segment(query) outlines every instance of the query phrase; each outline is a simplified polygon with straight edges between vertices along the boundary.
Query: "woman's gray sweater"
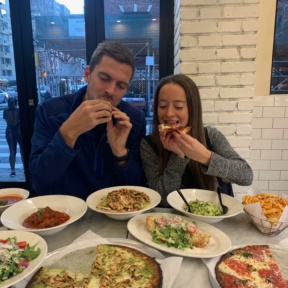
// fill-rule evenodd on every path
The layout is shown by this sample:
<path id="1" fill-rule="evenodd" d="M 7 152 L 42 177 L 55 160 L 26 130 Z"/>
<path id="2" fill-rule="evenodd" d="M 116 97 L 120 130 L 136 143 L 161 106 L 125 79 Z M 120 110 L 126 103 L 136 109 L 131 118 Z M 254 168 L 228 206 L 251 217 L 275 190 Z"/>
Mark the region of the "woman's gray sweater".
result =
<path id="1" fill-rule="evenodd" d="M 247 162 L 242 158 L 238 154 L 231 146 L 225 136 L 217 129 L 211 126 L 206 126 L 208 136 L 210 143 L 210 149 L 212 153 L 209 166 L 202 165 L 202 172 L 205 174 L 219 177 L 241 186 L 247 186 L 252 184 L 253 176 L 253 171 Z M 143 167 L 146 177 L 148 187 L 157 191 L 160 193 L 162 199 L 160 203 L 161 206 L 169 206 L 169 205 L 166 199 L 169 193 L 179 188 L 180 189 L 182 176 L 190 159 L 177 157 L 173 152 L 163 173 L 161 175 L 158 170 L 158 157 L 153 149 L 144 138 L 140 143 L 140 154 Z"/>

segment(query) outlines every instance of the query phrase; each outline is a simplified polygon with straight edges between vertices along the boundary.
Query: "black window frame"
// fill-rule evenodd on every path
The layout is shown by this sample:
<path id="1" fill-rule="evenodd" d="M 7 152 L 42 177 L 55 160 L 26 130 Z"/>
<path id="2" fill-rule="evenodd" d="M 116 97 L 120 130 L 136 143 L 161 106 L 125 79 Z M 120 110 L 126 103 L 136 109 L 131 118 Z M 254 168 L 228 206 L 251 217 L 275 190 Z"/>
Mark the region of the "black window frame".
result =
<path id="1" fill-rule="evenodd" d="M 288 40 L 286 45 L 279 45 L 275 43 L 278 36 L 278 32 L 279 26 L 283 24 L 279 22 L 280 17 L 279 15 L 282 11 L 278 10 L 280 1 L 287 1 L 287 35 L 285 32 L 286 39 L 288 39 L 288 0 L 276 0 L 276 4 L 275 23 L 274 28 L 273 47 L 271 68 L 270 87 L 270 95 L 279 94 L 288 94 Z M 284 89 L 281 89 L 279 85 L 283 84 L 284 82 L 286 86 Z"/>
<path id="2" fill-rule="evenodd" d="M 16 74 L 20 112 L 21 126 L 23 142 L 23 163 L 26 180 L 25 182 L 0 182 L 0 188 L 9 187 L 15 187 L 24 188 L 33 191 L 28 178 L 29 160 L 31 148 L 31 139 L 34 129 L 35 113 L 38 103 L 38 98 L 36 81 L 33 36 L 32 29 L 30 0 L 8 0 L 10 6 L 11 24 Z M 174 73 L 174 0 L 160 0 L 160 15 L 159 72 L 159 78 L 161 78 Z M 86 37 L 86 59 L 89 60 L 97 44 L 105 40 L 104 9 L 104 0 L 84 0 L 85 27 Z"/>

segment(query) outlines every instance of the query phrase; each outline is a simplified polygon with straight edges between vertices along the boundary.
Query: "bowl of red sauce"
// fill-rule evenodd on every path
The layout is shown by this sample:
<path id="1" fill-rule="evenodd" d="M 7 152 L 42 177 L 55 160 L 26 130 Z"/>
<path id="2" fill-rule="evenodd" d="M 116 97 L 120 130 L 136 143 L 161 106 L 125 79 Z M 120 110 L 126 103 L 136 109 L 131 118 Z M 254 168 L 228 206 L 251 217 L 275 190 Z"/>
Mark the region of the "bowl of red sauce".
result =
<path id="1" fill-rule="evenodd" d="M 62 230 L 82 217 L 87 212 L 87 205 L 85 201 L 77 197 L 65 195 L 49 195 L 45 196 L 41 196 L 30 198 L 14 204 L 3 212 L 1 216 L 1 223 L 8 228 L 8 229 L 33 232 L 43 236 L 47 235 L 51 235 Z"/>
<path id="2" fill-rule="evenodd" d="M 21 188 L 2 188 L 4 189 L 0 189 L 0 214 L 1 214 L 9 207 L 20 201 L 24 200 L 28 198 L 30 194 L 29 191 Z"/>

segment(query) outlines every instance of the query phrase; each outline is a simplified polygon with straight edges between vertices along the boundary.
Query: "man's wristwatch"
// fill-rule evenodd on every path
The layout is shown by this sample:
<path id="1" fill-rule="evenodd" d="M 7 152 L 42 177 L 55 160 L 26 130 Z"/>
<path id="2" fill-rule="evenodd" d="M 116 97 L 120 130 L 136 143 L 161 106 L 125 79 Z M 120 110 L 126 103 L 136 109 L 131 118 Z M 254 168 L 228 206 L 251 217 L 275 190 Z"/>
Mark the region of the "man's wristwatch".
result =
<path id="1" fill-rule="evenodd" d="M 127 154 L 123 156 L 118 157 L 114 155 L 113 156 L 113 157 L 116 163 L 117 162 L 122 162 L 128 160 L 129 156 L 129 149 L 127 149 Z"/>

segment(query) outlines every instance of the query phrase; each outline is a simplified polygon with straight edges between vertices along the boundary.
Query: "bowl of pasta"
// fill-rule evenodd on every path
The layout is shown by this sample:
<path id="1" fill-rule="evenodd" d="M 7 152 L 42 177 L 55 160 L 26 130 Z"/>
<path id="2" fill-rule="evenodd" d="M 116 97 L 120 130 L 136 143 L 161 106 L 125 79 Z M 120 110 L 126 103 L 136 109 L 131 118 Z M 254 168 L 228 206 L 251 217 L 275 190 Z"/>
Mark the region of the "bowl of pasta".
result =
<path id="1" fill-rule="evenodd" d="M 244 211 L 251 222 L 260 232 L 268 236 L 275 236 L 285 230 L 288 226 L 288 199 L 287 195 L 282 197 L 278 195 L 274 194 L 264 193 L 258 193 L 255 195 L 246 195 L 242 197 L 244 207 Z"/>
<path id="2" fill-rule="evenodd" d="M 151 209 L 155 207 L 160 203 L 161 199 L 160 194 L 156 191 L 145 187 L 137 186 L 115 186 L 98 190 L 93 193 L 87 198 L 86 202 L 88 207 L 93 210 L 97 212 L 105 214 L 108 217 L 117 220 L 125 221 L 133 217 Z"/>

